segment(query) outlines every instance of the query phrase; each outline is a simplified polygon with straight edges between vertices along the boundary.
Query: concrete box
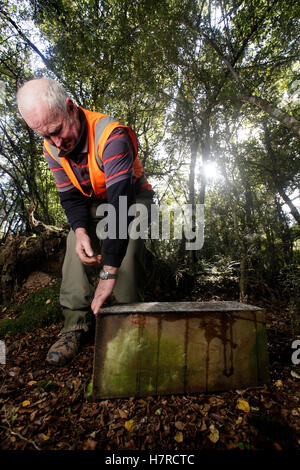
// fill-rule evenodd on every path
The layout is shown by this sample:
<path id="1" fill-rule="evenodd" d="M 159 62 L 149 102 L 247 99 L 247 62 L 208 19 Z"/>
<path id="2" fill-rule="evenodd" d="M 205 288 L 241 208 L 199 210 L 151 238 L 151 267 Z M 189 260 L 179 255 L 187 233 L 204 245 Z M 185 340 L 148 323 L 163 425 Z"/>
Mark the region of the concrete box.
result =
<path id="1" fill-rule="evenodd" d="M 101 309 L 101 313 L 97 316 L 96 327 L 93 380 L 93 399 L 100 399 L 135 396 L 158 395 L 182 393 L 210 392 L 257 386 L 269 382 L 268 359 L 265 320 L 265 314 L 260 308 L 238 302 L 214 301 L 212 302 L 153 302 L 118 305 Z"/>

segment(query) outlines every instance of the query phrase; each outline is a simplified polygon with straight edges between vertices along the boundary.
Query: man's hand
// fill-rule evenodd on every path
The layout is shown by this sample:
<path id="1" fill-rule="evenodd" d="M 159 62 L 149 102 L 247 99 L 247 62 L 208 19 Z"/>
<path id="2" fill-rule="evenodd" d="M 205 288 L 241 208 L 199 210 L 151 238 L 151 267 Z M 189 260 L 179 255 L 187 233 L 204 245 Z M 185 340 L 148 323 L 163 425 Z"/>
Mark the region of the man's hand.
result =
<path id="1" fill-rule="evenodd" d="M 112 293 L 116 283 L 116 279 L 111 279 L 101 280 L 100 278 L 97 288 L 95 292 L 93 302 L 92 300 L 91 308 L 95 316 L 96 315 L 97 315 L 104 302 L 109 298 Z M 118 272 L 118 268 L 113 267 L 109 266 L 104 266 L 104 267 L 108 272 L 112 274 L 116 274 Z"/>
<path id="2" fill-rule="evenodd" d="M 87 232 L 84 228 L 78 228 L 75 230 L 76 238 L 76 253 L 78 257 L 79 257 L 83 264 L 91 266 L 95 265 L 99 265 L 101 261 L 101 255 L 94 255 L 91 245 L 91 241 L 89 236 Z"/>

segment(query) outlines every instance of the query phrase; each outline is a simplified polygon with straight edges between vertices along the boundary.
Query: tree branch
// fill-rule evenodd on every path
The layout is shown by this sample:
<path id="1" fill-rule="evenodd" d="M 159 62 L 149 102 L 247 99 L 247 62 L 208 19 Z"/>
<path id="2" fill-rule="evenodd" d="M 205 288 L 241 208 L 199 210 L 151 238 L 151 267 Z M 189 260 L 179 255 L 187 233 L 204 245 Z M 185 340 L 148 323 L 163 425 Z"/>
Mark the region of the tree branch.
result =
<path id="1" fill-rule="evenodd" d="M 18 33 L 23 39 L 40 57 L 48 69 L 52 71 L 58 79 L 59 78 L 60 78 L 55 69 L 50 63 L 47 59 L 37 47 L 31 42 L 14 21 L 8 14 L 8 13 L 3 10 L 3 7 L 0 11 L 0 14 L 15 28 Z"/>

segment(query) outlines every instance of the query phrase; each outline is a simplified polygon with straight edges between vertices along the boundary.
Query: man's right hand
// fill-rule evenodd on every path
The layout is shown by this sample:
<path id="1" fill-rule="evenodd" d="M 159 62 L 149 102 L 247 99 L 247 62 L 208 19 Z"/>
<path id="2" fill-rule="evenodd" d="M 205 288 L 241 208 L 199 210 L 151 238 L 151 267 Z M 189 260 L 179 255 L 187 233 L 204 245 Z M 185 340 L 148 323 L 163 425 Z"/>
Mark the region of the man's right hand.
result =
<path id="1" fill-rule="evenodd" d="M 101 261 L 101 255 L 94 255 L 91 245 L 91 241 L 86 229 L 82 228 L 78 228 L 75 230 L 76 238 L 76 253 L 79 258 L 83 264 L 92 266 L 93 265 L 99 265 Z"/>

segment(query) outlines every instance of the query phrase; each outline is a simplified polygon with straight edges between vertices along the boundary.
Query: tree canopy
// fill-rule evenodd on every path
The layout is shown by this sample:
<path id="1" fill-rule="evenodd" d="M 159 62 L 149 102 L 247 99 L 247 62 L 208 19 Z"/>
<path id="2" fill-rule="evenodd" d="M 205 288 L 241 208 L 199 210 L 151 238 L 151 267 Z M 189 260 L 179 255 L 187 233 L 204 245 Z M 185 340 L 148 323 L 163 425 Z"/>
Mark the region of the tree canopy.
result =
<path id="1" fill-rule="evenodd" d="M 114 115 L 135 129 L 139 140 L 139 153 L 159 202 L 175 202 L 205 205 L 205 242 L 202 251 L 192 258 L 192 263 L 200 269 L 213 258 L 239 262 L 241 297 L 246 296 L 248 278 L 275 278 L 289 266 L 299 266 L 300 182 L 299 143 L 300 127 L 299 2 L 272 0 L 136 0 L 129 2 L 125 0 L 30 0 L 20 3 L 13 0 L 2 0 L 0 4 L 0 69 L 1 79 L 0 125 L 1 133 L 0 166 L 0 221 L 2 241 L 10 234 L 29 233 L 33 230 L 28 215 L 28 207 L 32 201 L 36 208 L 36 217 L 44 223 L 60 226 L 67 222 L 59 205 L 54 183 L 43 158 L 41 142 L 21 119 L 16 108 L 15 93 L 23 82 L 33 77 L 50 76 L 61 82 L 76 102 L 86 108 Z M 177 243 L 176 260 L 190 263 L 191 259 Z M 174 256 L 174 242 L 164 247 L 164 256 Z"/>

